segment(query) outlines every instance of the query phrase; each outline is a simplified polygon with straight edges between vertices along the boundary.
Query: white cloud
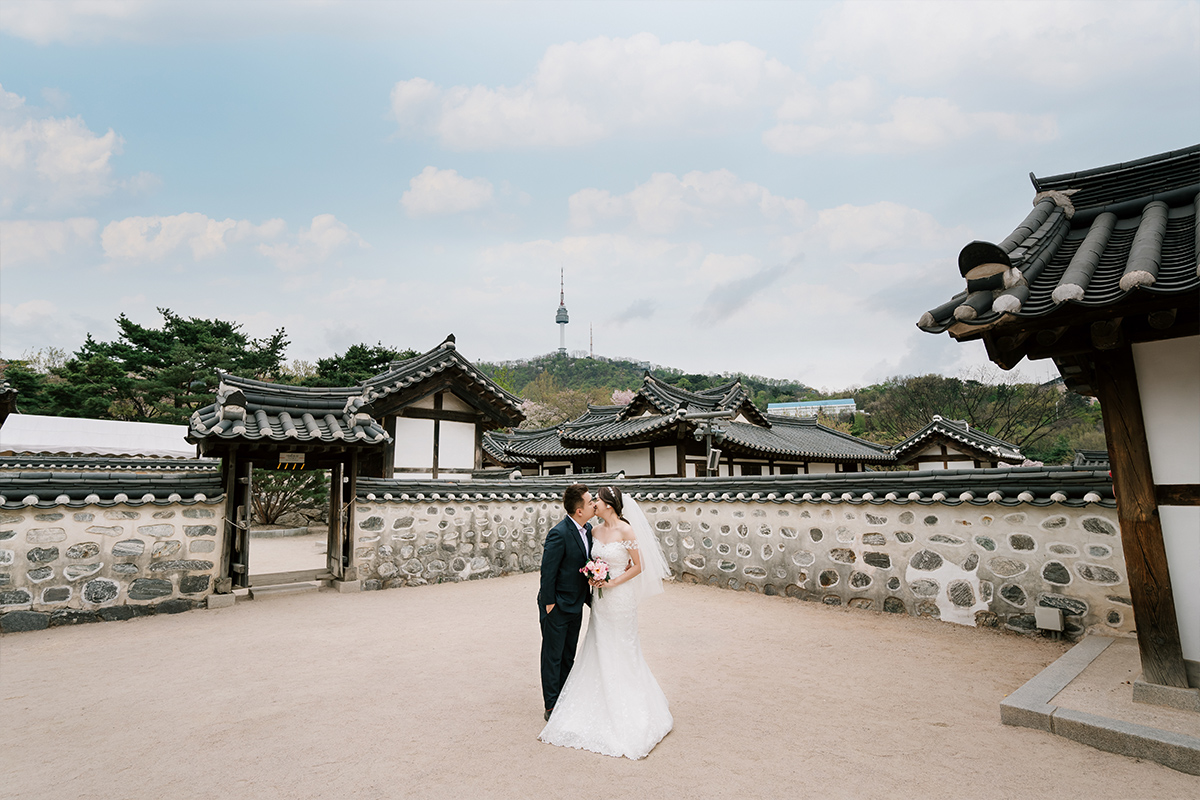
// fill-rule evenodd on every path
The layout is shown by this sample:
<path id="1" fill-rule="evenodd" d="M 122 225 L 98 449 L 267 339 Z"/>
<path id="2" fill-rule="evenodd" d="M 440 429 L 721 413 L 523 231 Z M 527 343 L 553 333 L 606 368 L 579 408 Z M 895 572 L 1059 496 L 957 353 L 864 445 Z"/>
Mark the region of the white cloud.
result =
<path id="1" fill-rule="evenodd" d="M 947 228 L 929 213 L 889 201 L 864 206 L 844 205 L 819 211 L 816 223 L 795 238 L 797 244 L 819 246 L 830 252 L 846 257 L 860 257 L 865 254 L 880 254 L 887 258 L 894 258 L 896 253 L 922 250 L 935 254 L 953 251 L 970 239 L 970 231 L 961 227 Z"/>
<path id="2" fill-rule="evenodd" d="M 633 131 L 662 134 L 685 127 L 690 133 L 709 133 L 744 126 L 743 115 L 780 96 L 795 79 L 793 72 L 757 47 L 740 41 L 708 46 L 697 42 L 660 42 L 656 36 L 644 32 L 625 39 L 602 37 L 550 46 L 531 78 L 514 87 L 456 86 L 444 89 L 420 77 L 398 82 L 392 90 L 392 111 L 403 130 L 432 134 L 448 147 L 456 149 L 485 149 L 501 147 L 574 146 Z"/>
<path id="3" fill-rule="evenodd" d="M 412 216 L 451 214 L 481 209 L 493 201 L 493 186 L 488 180 L 479 177 L 469 179 L 462 176 L 454 169 L 441 170 L 430 165 L 409 181 L 410 189 L 403 193 L 401 202 L 407 212 Z"/>
<path id="4" fill-rule="evenodd" d="M 116 186 L 112 173 L 111 159 L 121 151 L 122 141 L 111 128 L 105 134 L 96 134 L 78 117 L 39 117 L 26 106 L 23 98 L 0 87 L 0 212 L 9 213 L 15 210 L 35 211 L 73 207 L 110 193 Z"/>
<path id="5" fill-rule="evenodd" d="M 36 221 L 14 220 L 0 222 L 0 268 L 9 268 L 20 262 L 45 261 L 56 255 L 63 255 L 80 247 L 94 243 L 99 226 L 95 219 L 80 217 L 59 221 Z"/>
<path id="6" fill-rule="evenodd" d="M 835 116 L 811 123 L 783 122 L 763 133 L 763 141 L 773 151 L 788 154 L 803 154 L 825 152 L 861 153 L 893 153 L 939 147 L 978 135 L 993 135 L 1001 139 L 1031 142 L 1049 141 L 1058 138 L 1058 128 L 1054 116 L 1049 114 L 1038 115 L 991 111 L 967 112 L 945 98 L 900 97 L 893 101 L 883 118 L 870 121 L 859 118 L 839 119 Z M 789 115 L 796 116 L 795 108 L 788 108 Z"/>
<path id="7" fill-rule="evenodd" d="M 196 260 L 209 258 L 225 252 L 229 244 L 248 240 L 273 238 L 284 232 L 285 226 L 282 220 L 269 220 L 261 225 L 230 219 L 216 220 L 194 211 L 170 216 L 130 217 L 109 223 L 101 233 L 101 242 L 106 255 L 112 260 L 151 261 L 160 260 L 184 248 L 188 249 Z"/>
<path id="8" fill-rule="evenodd" d="M 761 185 L 740 179 L 732 172 L 723 169 L 710 172 L 693 171 L 679 177 L 671 173 L 656 173 L 628 193 L 614 196 L 608 191 L 590 188 L 575 193 L 568 200 L 571 222 L 575 227 L 586 228 L 608 219 L 632 218 L 640 228 L 653 233 L 667 233 L 689 224 L 710 225 L 731 223 L 734 213 L 750 211 L 761 222 L 765 220 L 795 225 L 804 219 L 807 213 L 807 205 L 803 200 L 775 195 Z"/>
<path id="9" fill-rule="evenodd" d="M 1014 79 L 1055 87 L 1074 87 L 1102 82 L 1113 76 L 1132 73 L 1159 77 L 1164 63 L 1173 62 L 1193 74 L 1200 47 L 1200 12 L 1194 2 L 1064 2 L 1041 3 L 985 2 L 955 3 L 885 1 L 839 3 L 829 10 L 818 29 L 812 53 L 817 64 L 830 62 L 904 82 L 968 82 L 979 77 Z"/>
<path id="10" fill-rule="evenodd" d="M 295 243 L 263 244 L 258 247 L 259 252 L 271 259 L 281 268 L 290 270 L 323 263 L 337 252 L 349 248 L 365 249 L 369 246 L 359 235 L 331 214 L 322 214 L 314 217 L 310 226 L 298 232 Z"/>

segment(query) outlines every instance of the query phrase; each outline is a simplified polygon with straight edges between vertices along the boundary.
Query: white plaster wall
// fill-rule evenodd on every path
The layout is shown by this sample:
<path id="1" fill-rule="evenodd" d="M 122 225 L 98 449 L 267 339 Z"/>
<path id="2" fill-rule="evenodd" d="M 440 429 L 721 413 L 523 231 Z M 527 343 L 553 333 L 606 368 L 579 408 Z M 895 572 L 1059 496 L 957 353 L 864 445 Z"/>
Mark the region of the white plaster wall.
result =
<path id="1" fill-rule="evenodd" d="M 662 476 L 672 476 L 677 475 L 678 471 L 677 466 L 677 451 L 675 447 L 671 446 L 655 447 L 655 467 L 657 475 Z"/>
<path id="2" fill-rule="evenodd" d="M 1174 596 L 1183 654 L 1186 659 L 1200 661 L 1200 507 L 1163 506 L 1159 508 L 1170 577 Z"/>
<path id="3" fill-rule="evenodd" d="M 809 463 L 808 468 L 809 474 L 828 474 L 835 473 L 837 465 L 829 463 Z"/>
<path id="4" fill-rule="evenodd" d="M 394 466 L 404 468 L 432 467 L 433 443 L 433 420 L 398 417 L 396 421 L 396 433 Z"/>
<path id="5" fill-rule="evenodd" d="M 649 447 L 629 450 L 615 451 L 608 451 L 606 458 L 606 468 L 608 472 L 624 471 L 627 477 L 646 476 L 650 475 Z"/>
<path id="6" fill-rule="evenodd" d="M 1156 484 L 1200 484 L 1200 335 L 1132 345 L 1148 440 L 1153 475 Z"/>
<path id="7" fill-rule="evenodd" d="M 443 395 L 443 409 L 448 410 L 472 413 L 474 410 L 470 405 L 451 392 L 445 392 Z"/>
<path id="8" fill-rule="evenodd" d="M 474 467 L 475 451 L 475 425 L 471 423 L 441 421 L 439 436 L 439 469 L 447 469 L 460 468 L 470 469 Z"/>

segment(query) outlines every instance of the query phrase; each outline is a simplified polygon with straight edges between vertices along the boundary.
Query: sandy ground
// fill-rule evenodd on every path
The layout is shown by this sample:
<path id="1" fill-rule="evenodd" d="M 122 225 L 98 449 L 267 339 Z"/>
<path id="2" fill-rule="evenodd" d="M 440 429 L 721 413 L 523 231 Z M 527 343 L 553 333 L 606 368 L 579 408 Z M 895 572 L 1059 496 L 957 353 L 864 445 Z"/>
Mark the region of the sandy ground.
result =
<path id="1" fill-rule="evenodd" d="M 243 798 L 550 797 L 665 797 L 1184 798 L 1200 798 L 1200 779 L 1150 762 L 1104 753 L 1045 733 L 1000 725 L 998 701 L 1064 652 L 1066 645 L 947 624 L 695 586 L 673 585 L 643 608 L 641 630 L 646 656 L 670 700 L 677 727 L 645 760 L 635 762 L 540 744 L 535 738 L 542 725 L 537 663 L 536 575 L 346 595 L 329 591 L 240 602 L 233 608 L 0 636 L 0 670 L 4 739 L 0 754 L 0 798 Z"/>
<path id="2" fill-rule="evenodd" d="M 326 567 L 328 535 L 326 531 L 304 535 L 280 537 L 251 537 L 249 541 L 251 574 L 256 575 L 292 571 L 320 569 Z"/>

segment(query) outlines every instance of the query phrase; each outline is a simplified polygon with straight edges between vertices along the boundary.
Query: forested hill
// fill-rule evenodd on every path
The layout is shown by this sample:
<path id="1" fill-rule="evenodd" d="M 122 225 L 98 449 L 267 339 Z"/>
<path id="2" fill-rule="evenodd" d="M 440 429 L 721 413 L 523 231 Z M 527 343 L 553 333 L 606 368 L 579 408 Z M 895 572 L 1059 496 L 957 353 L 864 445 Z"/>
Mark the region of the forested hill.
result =
<path id="1" fill-rule="evenodd" d="M 576 354 L 564 356 L 553 354 L 499 363 L 478 363 L 478 367 L 511 392 L 527 397 L 526 390 L 541 376 L 548 375 L 559 388 L 591 395 L 603 390 L 610 394 L 613 390 L 636 390 L 642 383 L 644 373 L 649 369 L 658 378 L 685 389 L 696 391 L 720 385 L 738 377 L 751 394 L 756 405 L 765 410 L 767 403 L 794 401 L 814 391 L 799 381 L 767 378 L 739 373 L 712 375 L 684 372 L 680 369 L 626 359 Z"/>

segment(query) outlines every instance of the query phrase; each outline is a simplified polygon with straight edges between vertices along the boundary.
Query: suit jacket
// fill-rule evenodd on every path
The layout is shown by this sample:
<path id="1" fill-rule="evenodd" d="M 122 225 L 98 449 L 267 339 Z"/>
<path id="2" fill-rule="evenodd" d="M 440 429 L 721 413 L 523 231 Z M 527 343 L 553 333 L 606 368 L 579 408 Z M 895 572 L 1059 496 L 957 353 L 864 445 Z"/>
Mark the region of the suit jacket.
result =
<path id="1" fill-rule="evenodd" d="M 567 613 L 581 614 L 584 603 L 590 604 L 591 596 L 587 579 L 580 571 L 590 558 L 591 534 L 587 534 L 587 545 L 586 550 L 574 522 L 569 517 L 565 518 L 548 532 L 544 547 L 540 570 L 541 578 L 538 602 L 543 615 L 546 605 L 554 604 Z"/>

